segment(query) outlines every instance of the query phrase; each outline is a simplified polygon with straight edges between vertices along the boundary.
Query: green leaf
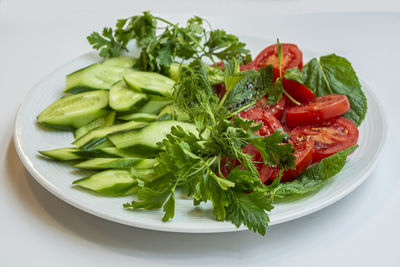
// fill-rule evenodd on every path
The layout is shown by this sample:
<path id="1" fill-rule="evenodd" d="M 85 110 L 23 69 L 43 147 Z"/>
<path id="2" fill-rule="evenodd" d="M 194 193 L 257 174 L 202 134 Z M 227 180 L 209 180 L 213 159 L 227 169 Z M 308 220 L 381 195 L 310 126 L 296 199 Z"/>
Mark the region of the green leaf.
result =
<path id="1" fill-rule="evenodd" d="M 281 144 L 287 135 L 286 133 L 282 133 L 279 129 L 272 134 L 266 137 L 264 137 L 257 135 L 253 135 L 250 143 L 256 147 L 260 152 L 265 164 L 271 166 L 278 166 L 284 169 L 294 169 L 296 164 L 295 163 L 296 158 L 293 154 L 295 151 L 291 144 Z"/>
<path id="2" fill-rule="evenodd" d="M 133 201 L 130 203 L 123 204 L 125 208 L 142 209 L 157 209 L 161 208 L 169 196 L 172 194 L 171 187 L 166 188 L 164 191 L 156 191 L 150 188 L 146 187 L 141 187 L 138 191 L 137 195 L 140 201 Z"/>
<path id="3" fill-rule="evenodd" d="M 249 229 L 262 235 L 265 235 L 267 227 L 269 223 L 269 219 L 268 215 L 265 211 L 271 211 L 273 207 L 268 196 L 263 192 L 256 189 L 254 192 L 248 193 L 233 191 L 229 191 L 228 198 L 229 205 L 226 209 L 226 220 L 231 221 L 237 227 L 243 224 L 247 226 Z"/>
<path id="4" fill-rule="evenodd" d="M 367 110 L 367 100 L 361 88 L 361 85 L 356 74 L 349 61 L 343 57 L 332 54 L 331 55 L 323 56 L 318 59 L 314 58 L 305 65 L 301 72 L 298 68 L 286 70 L 284 77 L 289 80 L 294 80 L 303 84 L 313 91 L 317 96 L 321 96 L 329 94 L 341 94 L 346 95 L 351 105 L 351 109 L 344 116 L 350 119 L 358 126 L 364 120 Z"/>
<path id="5" fill-rule="evenodd" d="M 169 198 L 166 203 L 165 203 L 163 207 L 163 211 L 165 212 L 164 216 L 162 219 L 163 222 L 169 221 L 168 220 L 173 218 L 175 214 L 175 189 L 173 189 Z"/>
<path id="6" fill-rule="evenodd" d="M 281 81 L 282 80 L 278 78 L 275 83 L 271 84 L 267 89 L 268 99 L 268 104 L 271 105 L 278 103 L 280 100 L 281 102 L 283 91 L 283 86 Z"/>
<path id="7" fill-rule="evenodd" d="M 253 70 L 248 70 L 240 72 L 235 73 L 227 78 L 227 82 L 225 85 L 227 89 L 227 96 L 224 105 L 228 107 L 228 109 L 233 110 L 246 105 L 254 102 L 263 96 L 264 96 L 268 89 L 272 85 L 273 81 L 273 73 L 272 66 L 267 66 L 257 71 Z"/>
<path id="8" fill-rule="evenodd" d="M 336 153 L 324 159 L 308 168 L 301 176 L 294 180 L 289 182 L 281 183 L 277 185 L 271 185 L 270 192 L 273 199 L 281 199 L 290 198 L 307 194 L 318 190 L 325 184 L 335 175 L 342 169 L 346 162 L 346 158 L 350 154 L 357 149 L 358 145 L 356 145 Z"/>

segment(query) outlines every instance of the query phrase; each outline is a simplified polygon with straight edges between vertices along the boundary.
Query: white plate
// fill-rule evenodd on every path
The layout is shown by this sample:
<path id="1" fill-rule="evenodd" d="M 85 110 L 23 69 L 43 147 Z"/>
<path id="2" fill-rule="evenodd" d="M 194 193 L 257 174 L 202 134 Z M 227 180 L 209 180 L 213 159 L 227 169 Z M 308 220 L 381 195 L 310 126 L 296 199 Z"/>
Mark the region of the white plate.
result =
<path id="1" fill-rule="evenodd" d="M 132 226 L 163 231 L 194 233 L 227 232 L 248 229 L 244 227 L 238 229 L 229 222 L 218 222 L 213 219 L 211 205 L 203 205 L 195 209 L 190 199 L 177 198 L 176 215 L 172 221 L 165 223 L 161 221 L 162 211 L 128 211 L 123 209 L 122 204 L 130 201 L 130 197 L 113 198 L 98 196 L 73 188 L 71 183 L 78 178 L 86 176 L 88 172 L 74 169 L 70 165 L 60 162 L 46 160 L 38 155 L 37 151 L 71 146 L 73 139 L 72 133 L 51 130 L 40 127 L 36 122 L 36 116 L 51 103 L 62 96 L 66 75 L 80 68 L 99 61 L 99 57 L 94 53 L 89 53 L 79 57 L 64 65 L 34 86 L 19 111 L 16 119 L 14 140 L 19 155 L 23 163 L 32 176 L 46 189 L 64 201 L 82 210 L 105 219 Z M 375 167 L 381 154 L 386 137 L 386 124 L 382 109 L 376 97 L 368 87 L 363 83 L 363 89 L 367 96 L 369 109 L 365 120 L 359 129 L 359 149 L 351 155 L 350 159 L 341 172 L 320 190 L 314 194 L 293 202 L 278 204 L 270 214 L 271 225 L 277 224 L 304 216 L 321 209 L 339 200 L 359 186 L 368 176 Z M 244 38 L 252 51 L 260 51 L 266 44 L 271 43 L 261 39 L 248 37 Z M 305 53 L 305 57 L 314 56 L 313 53 Z"/>

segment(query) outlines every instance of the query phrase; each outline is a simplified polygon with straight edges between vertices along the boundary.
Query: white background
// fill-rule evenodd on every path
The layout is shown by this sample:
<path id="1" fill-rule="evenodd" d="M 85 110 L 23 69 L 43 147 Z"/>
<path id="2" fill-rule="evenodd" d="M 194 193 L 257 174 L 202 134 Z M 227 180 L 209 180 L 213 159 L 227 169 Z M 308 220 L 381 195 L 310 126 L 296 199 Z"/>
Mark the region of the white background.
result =
<path id="1" fill-rule="evenodd" d="M 4 1 L 0 2 L 0 158 L 0 266 L 159 266 L 218 265 L 241 266 L 400 266 L 399 242 L 400 234 L 400 176 L 398 172 L 400 144 L 399 137 L 399 74 L 400 12 L 400 2 L 393 0 L 368 1 L 354 0 L 324 1 L 320 0 L 184 1 L 47 1 Z M 14 119 L 19 105 L 31 87 L 50 72 L 64 63 L 90 50 L 85 38 L 91 32 L 107 25 L 113 25 L 116 19 L 139 13 L 145 9 L 172 18 L 182 18 L 189 14 L 205 16 L 215 25 L 235 34 L 260 35 L 269 38 L 279 37 L 282 42 L 293 42 L 321 54 L 333 52 L 349 58 L 361 78 L 375 91 L 384 107 L 387 119 L 389 136 L 381 162 L 365 183 L 347 197 L 333 205 L 309 216 L 269 228 L 265 237 L 246 232 L 218 234 L 177 234 L 144 230 L 112 223 L 85 213 L 66 204 L 49 193 L 33 180 L 18 159 L 12 140 Z"/>

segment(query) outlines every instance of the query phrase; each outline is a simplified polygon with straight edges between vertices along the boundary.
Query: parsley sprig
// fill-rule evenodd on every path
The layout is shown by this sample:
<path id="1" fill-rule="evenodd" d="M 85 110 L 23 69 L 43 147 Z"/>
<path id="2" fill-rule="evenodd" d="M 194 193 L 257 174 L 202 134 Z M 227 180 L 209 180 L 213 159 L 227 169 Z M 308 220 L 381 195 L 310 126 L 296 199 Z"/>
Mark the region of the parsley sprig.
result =
<path id="1" fill-rule="evenodd" d="M 180 75 L 174 91 L 175 104 L 187 111 L 198 130 L 199 134 L 188 133 L 182 127 L 173 127 L 169 135 L 159 144 L 163 151 L 157 158 L 158 164 L 155 169 L 158 177 L 148 182 L 139 183 L 138 200 L 125 204 L 126 208 L 162 209 L 165 213 L 163 220 L 167 220 L 174 217 L 175 197 L 175 190 L 179 187 L 184 188 L 188 196 L 193 198 L 194 205 L 209 201 L 212 203 L 215 218 L 220 221 L 230 221 L 237 226 L 246 225 L 249 229 L 264 235 L 269 222 L 268 213 L 273 207 L 267 189 L 260 181 L 258 172 L 251 155 L 244 153 L 243 148 L 247 145 L 255 145 L 260 152 L 265 164 L 286 169 L 295 167 L 295 157 L 291 154 L 295 151 L 290 144 L 281 144 L 286 135 L 278 130 L 269 137 L 263 137 L 255 134 L 262 125 L 236 116 L 231 117 L 233 113 L 262 96 L 267 86 L 272 83 L 272 79 L 265 79 L 272 75 L 272 69 L 268 68 L 258 71 L 243 73 L 237 76 L 235 61 L 227 63 L 229 75 L 226 76 L 227 95 L 221 99 L 213 92 L 204 63 L 199 59 L 195 59 L 191 64 L 182 67 Z M 228 175 L 224 176 L 221 171 L 221 158 L 225 158 L 238 162 L 240 166 L 233 169 Z M 230 94 L 241 94 L 249 99 L 244 103 L 236 103 Z"/>
<path id="2" fill-rule="evenodd" d="M 216 59 L 223 61 L 236 58 L 240 61 L 246 60 L 246 62 L 251 60 L 249 50 L 245 48 L 245 43 L 241 42 L 237 37 L 220 29 L 210 30 L 204 27 L 205 20 L 197 16 L 190 18 L 183 27 L 162 18 L 154 16 L 149 12 L 143 12 L 143 14 L 124 19 L 117 20 L 114 31 L 112 28 L 104 28 L 102 34 L 94 32 L 86 38 L 95 50 L 99 50 L 99 55 L 106 58 L 119 56 L 123 52 L 128 50 L 127 45 L 131 40 L 135 40 L 137 45 L 141 47 L 140 60 L 137 61 L 137 67 L 143 70 L 160 72 L 174 61 L 192 60 L 194 58 L 208 58 L 214 65 Z"/>

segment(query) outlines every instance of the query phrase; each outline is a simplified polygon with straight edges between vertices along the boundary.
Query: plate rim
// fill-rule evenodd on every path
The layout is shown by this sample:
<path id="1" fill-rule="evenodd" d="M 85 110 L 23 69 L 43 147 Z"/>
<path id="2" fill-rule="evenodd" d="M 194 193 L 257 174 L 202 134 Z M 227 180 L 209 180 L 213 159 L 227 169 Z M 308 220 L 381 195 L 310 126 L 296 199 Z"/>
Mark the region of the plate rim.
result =
<path id="1" fill-rule="evenodd" d="M 214 227 L 201 228 L 185 227 L 181 225 L 172 228 L 170 223 L 164 223 L 160 225 L 159 223 L 146 223 L 119 218 L 114 217 L 101 210 L 94 210 L 83 205 L 78 200 L 68 197 L 68 194 L 64 194 L 62 189 L 58 187 L 41 174 L 35 167 L 28 155 L 24 152 L 21 134 L 21 118 L 24 107 L 31 95 L 40 89 L 40 84 L 44 83 L 46 80 L 55 75 L 68 65 L 73 63 L 81 58 L 85 56 L 95 56 L 100 59 L 94 52 L 88 52 L 78 56 L 73 59 L 68 61 L 57 68 L 38 81 L 28 92 L 22 101 L 17 113 L 15 120 L 13 138 L 17 153 L 24 166 L 35 180 L 48 191 L 58 198 L 72 206 L 95 216 L 110 221 L 130 226 L 151 230 L 181 233 L 217 233 L 232 232 L 248 230 L 246 226 L 237 227 L 232 224 L 227 225 L 226 222 L 220 223 L 217 220 Z M 275 225 L 296 219 L 305 216 L 323 209 L 345 197 L 362 184 L 370 175 L 375 169 L 382 157 L 384 148 L 387 142 L 387 121 L 383 107 L 376 95 L 364 81 L 360 79 L 362 86 L 364 92 L 371 96 L 372 100 L 378 109 L 382 122 L 382 137 L 378 149 L 372 158 L 370 167 L 363 170 L 362 173 L 355 183 L 341 191 L 337 194 L 309 207 L 308 209 L 294 212 L 289 216 L 283 217 L 277 220 L 271 221 L 270 226 Z M 248 37 L 255 38 L 253 36 Z"/>

